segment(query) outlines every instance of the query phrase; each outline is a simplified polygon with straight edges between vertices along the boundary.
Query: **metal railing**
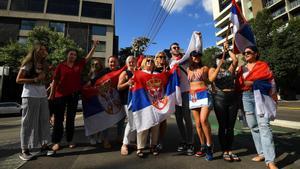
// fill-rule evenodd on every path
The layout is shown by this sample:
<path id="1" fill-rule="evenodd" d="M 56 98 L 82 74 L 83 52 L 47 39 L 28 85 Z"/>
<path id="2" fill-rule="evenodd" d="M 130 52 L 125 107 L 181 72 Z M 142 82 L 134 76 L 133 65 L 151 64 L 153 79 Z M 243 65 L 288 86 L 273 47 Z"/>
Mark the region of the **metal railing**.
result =
<path id="1" fill-rule="evenodd" d="M 265 7 L 269 7 L 278 2 L 282 0 L 266 0 L 264 5 Z"/>
<path id="2" fill-rule="evenodd" d="M 286 12 L 286 11 L 285 7 L 283 7 L 277 10 L 271 14 L 273 18 L 274 18 Z"/>
<path id="3" fill-rule="evenodd" d="M 294 8 L 300 6 L 300 0 L 295 0 L 291 2 L 290 3 L 288 7 L 289 10 Z"/>

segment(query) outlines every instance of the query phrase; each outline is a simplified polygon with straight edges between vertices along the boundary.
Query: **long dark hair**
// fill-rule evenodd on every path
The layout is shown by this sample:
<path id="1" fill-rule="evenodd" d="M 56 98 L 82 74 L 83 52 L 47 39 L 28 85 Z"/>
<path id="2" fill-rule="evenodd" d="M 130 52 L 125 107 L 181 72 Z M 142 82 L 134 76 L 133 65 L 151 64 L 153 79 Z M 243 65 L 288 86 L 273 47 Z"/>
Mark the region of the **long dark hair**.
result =
<path id="1" fill-rule="evenodd" d="M 194 50 L 194 52 L 193 50 L 190 54 L 190 61 L 189 59 L 190 66 L 189 64 L 189 69 L 192 71 L 196 69 L 204 67 L 203 66 L 201 57 L 202 55 L 202 53 Z M 194 56 L 199 56 L 200 58 L 200 62 L 198 63 L 193 62 L 191 57 L 196 57 Z"/>

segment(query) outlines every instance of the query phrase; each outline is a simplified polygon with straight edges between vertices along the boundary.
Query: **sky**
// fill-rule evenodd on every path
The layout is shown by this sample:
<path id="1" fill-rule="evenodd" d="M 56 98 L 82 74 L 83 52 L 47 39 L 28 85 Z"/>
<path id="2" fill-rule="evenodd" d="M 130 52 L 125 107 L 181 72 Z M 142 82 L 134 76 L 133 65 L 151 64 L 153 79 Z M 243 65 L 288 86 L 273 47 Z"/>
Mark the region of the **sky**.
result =
<path id="1" fill-rule="evenodd" d="M 149 47 L 145 54 L 150 55 L 156 55 L 154 54 L 164 49 L 169 48 L 170 44 L 174 42 L 178 42 L 182 49 L 186 49 L 193 31 L 199 31 L 202 33 L 203 41 L 203 47 L 205 48 L 215 46 L 217 39 L 215 35 L 216 30 L 214 26 L 212 11 L 212 0 L 176 0 L 171 12 L 165 21 L 152 44 Z M 129 47 L 134 38 L 145 35 L 149 32 L 152 19 L 158 8 L 166 0 L 115 0 L 115 17 L 116 35 L 119 36 L 119 48 Z"/>

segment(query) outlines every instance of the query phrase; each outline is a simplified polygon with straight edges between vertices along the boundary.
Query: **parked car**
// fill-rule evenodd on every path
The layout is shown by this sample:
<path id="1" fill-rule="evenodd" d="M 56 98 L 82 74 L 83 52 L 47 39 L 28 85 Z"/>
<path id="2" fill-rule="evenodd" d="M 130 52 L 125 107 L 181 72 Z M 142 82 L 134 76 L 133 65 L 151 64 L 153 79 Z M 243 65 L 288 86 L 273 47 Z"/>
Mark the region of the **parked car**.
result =
<path id="1" fill-rule="evenodd" d="M 0 114 L 20 114 L 21 116 L 21 109 L 22 111 L 21 105 L 15 102 L 0 102 Z"/>

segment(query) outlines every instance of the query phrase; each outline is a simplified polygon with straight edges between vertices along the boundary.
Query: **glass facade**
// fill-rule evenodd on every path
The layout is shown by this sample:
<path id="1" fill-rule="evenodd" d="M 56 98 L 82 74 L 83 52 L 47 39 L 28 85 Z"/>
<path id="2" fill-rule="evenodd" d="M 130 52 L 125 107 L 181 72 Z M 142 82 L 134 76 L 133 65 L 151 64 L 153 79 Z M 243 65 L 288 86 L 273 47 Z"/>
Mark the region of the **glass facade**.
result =
<path id="1" fill-rule="evenodd" d="M 21 23 L 21 28 L 19 29 L 24 30 L 33 30 L 33 29 L 36 25 L 36 21 L 32 20 L 22 20 Z"/>
<path id="2" fill-rule="evenodd" d="M 91 2 L 83 1 L 82 8 L 82 13 L 81 15 L 85 17 L 89 17 L 103 19 L 111 19 L 112 4 L 101 3 Z"/>
<path id="3" fill-rule="evenodd" d="M 107 32 L 106 26 L 94 25 L 93 25 L 90 27 L 91 31 L 90 29 L 91 35 L 95 35 L 106 36 L 106 30 Z"/>
<path id="4" fill-rule="evenodd" d="M 57 32 L 63 32 L 64 34 L 65 30 L 65 23 L 59 22 L 49 22 L 49 25 L 50 29 L 51 29 Z"/>
<path id="5" fill-rule="evenodd" d="M 7 9 L 8 0 L 0 0 L 0 9 Z"/>
<path id="6" fill-rule="evenodd" d="M 24 11 L 39 12 L 43 12 L 44 8 L 44 0 L 11 0 L 11 4 L 10 8 L 11 10 L 20 11 Z"/>
<path id="7" fill-rule="evenodd" d="M 61 14 L 66 15 L 71 15 L 78 16 L 80 0 L 48 0 L 47 11 L 47 13 Z"/>

